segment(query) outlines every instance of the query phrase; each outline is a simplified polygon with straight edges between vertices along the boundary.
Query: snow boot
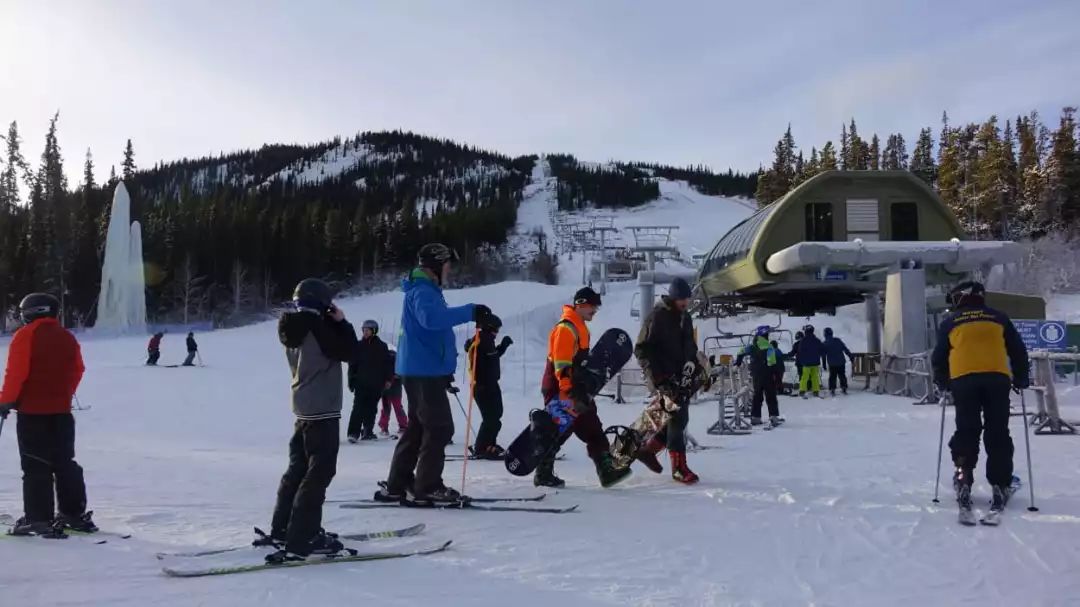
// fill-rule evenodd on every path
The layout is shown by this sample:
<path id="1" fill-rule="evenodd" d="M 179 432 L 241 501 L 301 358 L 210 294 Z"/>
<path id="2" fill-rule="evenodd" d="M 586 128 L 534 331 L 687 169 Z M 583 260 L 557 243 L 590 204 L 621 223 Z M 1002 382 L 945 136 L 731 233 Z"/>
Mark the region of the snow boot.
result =
<path id="1" fill-rule="evenodd" d="M 607 488 L 613 487 L 627 478 L 632 474 L 632 470 L 628 467 L 622 468 L 617 468 L 614 463 L 612 455 L 608 452 L 606 452 L 594 459 L 597 475 L 602 487 Z"/>
<path id="2" fill-rule="evenodd" d="M 63 527 L 55 522 L 49 521 L 30 521 L 25 517 L 21 517 L 15 523 L 9 533 L 14 536 L 34 536 L 51 539 L 63 539 L 68 537 L 63 531 Z"/>
<path id="3" fill-rule="evenodd" d="M 534 473 L 534 486 L 541 487 L 561 488 L 565 486 L 565 481 L 554 474 L 554 458 L 552 458 L 541 462 L 537 467 Z"/>
<path id="4" fill-rule="evenodd" d="M 639 461 L 654 473 L 659 474 L 663 472 L 663 468 L 656 455 L 665 448 L 664 444 L 660 442 L 657 438 L 653 437 L 636 452 L 635 459 Z"/>
<path id="5" fill-rule="evenodd" d="M 758 425 L 762 425 L 763 423 L 762 418 L 758 417 L 751 417 L 751 425 L 757 426 Z"/>
<path id="6" fill-rule="evenodd" d="M 65 530 L 71 530 L 80 533 L 94 533 L 100 529 L 94 523 L 92 519 L 93 511 L 88 511 L 80 515 L 60 515 L 57 522 Z"/>
<path id="7" fill-rule="evenodd" d="M 681 483 L 689 485 L 697 483 L 700 479 L 694 472 L 689 469 L 686 461 L 686 457 L 684 452 L 669 451 L 672 468 L 672 478 Z"/>
<path id="8" fill-rule="evenodd" d="M 407 496 L 411 501 L 438 504 L 452 504 L 469 500 L 457 491 L 444 485 L 427 491 L 407 492 Z"/>

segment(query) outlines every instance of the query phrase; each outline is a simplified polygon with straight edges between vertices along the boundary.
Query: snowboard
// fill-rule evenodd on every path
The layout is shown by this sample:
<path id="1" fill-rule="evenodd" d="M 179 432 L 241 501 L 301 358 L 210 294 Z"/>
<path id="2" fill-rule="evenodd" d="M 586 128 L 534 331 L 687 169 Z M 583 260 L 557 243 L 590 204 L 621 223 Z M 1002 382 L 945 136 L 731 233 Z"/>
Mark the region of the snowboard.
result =
<path id="1" fill-rule="evenodd" d="M 513 475 L 524 476 L 533 472 L 539 463 L 556 451 L 560 443 L 560 438 L 571 428 L 574 416 L 566 401 L 552 400 L 542 409 L 533 410 L 530 414 L 530 423 L 507 448 L 504 461 L 506 469 Z M 606 330 L 585 357 L 575 362 L 573 374 L 575 393 L 578 398 L 594 399 L 608 382 L 631 359 L 633 352 L 633 341 L 625 331 L 617 328 Z"/>
<path id="2" fill-rule="evenodd" d="M 633 463 L 639 449 L 665 427 L 672 416 L 681 406 L 688 406 L 692 396 L 705 385 L 706 377 L 705 369 L 699 365 L 695 365 L 692 372 L 679 377 L 675 395 L 658 394 L 645 408 L 637 419 L 629 426 L 612 426 L 606 429 L 604 433 L 613 435 L 611 442 L 611 453 L 616 467 L 626 467 Z"/>

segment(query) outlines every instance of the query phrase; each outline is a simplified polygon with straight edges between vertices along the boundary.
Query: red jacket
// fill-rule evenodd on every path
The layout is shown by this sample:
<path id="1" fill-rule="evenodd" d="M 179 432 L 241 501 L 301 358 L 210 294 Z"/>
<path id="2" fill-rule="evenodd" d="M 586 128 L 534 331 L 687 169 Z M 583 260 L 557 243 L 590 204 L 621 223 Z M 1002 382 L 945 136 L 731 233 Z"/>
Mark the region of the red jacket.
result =
<path id="1" fill-rule="evenodd" d="M 85 370 L 78 342 L 73 335 L 52 318 L 43 318 L 34 321 L 16 332 L 10 345 L 3 388 L 0 392 L 0 403 L 17 403 L 19 415 L 69 414 L 73 397 Z"/>

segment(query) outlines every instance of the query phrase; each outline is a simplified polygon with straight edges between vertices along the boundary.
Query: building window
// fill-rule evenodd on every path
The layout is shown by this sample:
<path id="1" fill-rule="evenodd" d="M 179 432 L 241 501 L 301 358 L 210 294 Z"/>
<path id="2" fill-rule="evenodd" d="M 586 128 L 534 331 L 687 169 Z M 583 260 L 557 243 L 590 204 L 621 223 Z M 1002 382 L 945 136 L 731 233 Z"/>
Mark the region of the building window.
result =
<path id="1" fill-rule="evenodd" d="M 892 203 L 890 212 L 892 240 L 897 241 L 919 241 L 918 218 L 918 208 L 915 202 Z"/>
<path id="2" fill-rule="evenodd" d="M 833 226 L 833 212 L 831 203 L 810 203 L 805 207 L 806 211 L 806 241 L 834 241 Z"/>

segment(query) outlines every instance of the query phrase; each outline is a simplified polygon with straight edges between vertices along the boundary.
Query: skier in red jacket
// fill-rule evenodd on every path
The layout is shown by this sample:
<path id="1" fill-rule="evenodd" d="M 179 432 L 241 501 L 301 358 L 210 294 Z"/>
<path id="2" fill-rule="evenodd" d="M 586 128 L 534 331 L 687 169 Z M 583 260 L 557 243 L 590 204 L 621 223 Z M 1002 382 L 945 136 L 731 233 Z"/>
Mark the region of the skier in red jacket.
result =
<path id="1" fill-rule="evenodd" d="M 58 323 L 59 301 L 51 295 L 36 292 L 26 296 L 20 304 L 20 314 L 25 326 L 16 332 L 10 345 L 3 387 L 0 391 L 0 416 L 6 418 L 12 409 L 18 412 L 16 429 L 23 475 L 24 516 L 18 520 L 12 530 L 13 535 L 39 535 L 49 537 L 63 537 L 65 528 L 87 533 L 98 531 L 85 507 L 87 502 L 83 471 L 74 458 L 75 423 L 71 411 L 72 399 L 84 373 L 84 366 L 79 345 L 75 337 Z M 54 510 L 54 490 L 59 506 L 59 517 Z"/>

